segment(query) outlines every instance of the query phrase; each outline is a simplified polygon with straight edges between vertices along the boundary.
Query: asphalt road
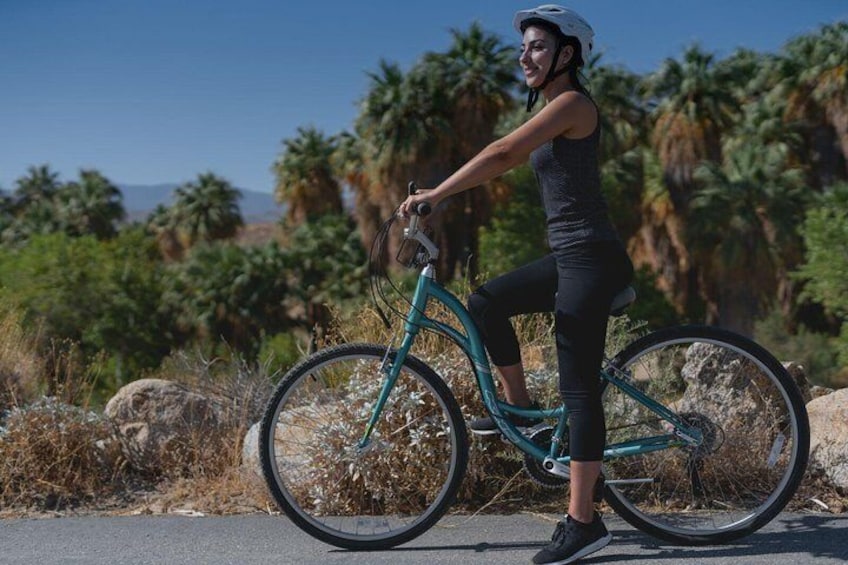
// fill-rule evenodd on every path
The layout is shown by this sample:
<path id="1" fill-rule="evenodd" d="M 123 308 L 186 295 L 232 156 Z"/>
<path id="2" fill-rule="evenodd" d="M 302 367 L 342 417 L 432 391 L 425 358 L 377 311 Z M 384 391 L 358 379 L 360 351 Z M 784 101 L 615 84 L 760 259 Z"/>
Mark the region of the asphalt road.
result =
<path id="1" fill-rule="evenodd" d="M 529 563 L 535 553 L 549 538 L 556 516 L 521 514 L 509 516 L 450 517 L 419 538 L 403 546 L 383 552 L 351 552 L 328 546 L 309 537 L 284 517 L 261 515 L 225 517 L 142 516 L 126 517 L 87 517 L 32 520 L 0 520 L 0 563 L 64 564 L 68 563 L 93 564 L 324 564 L 328 563 L 413 565 Z M 581 563 L 737 565 L 741 564 L 784 565 L 817 564 L 844 564 L 848 559 L 848 515 L 810 514 L 785 514 L 758 532 L 733 544 L 703 547 L 684 547 L 668 545 L 634 529 L 615 516 L 607 517 L 607 524 L 614 537 L 611 545 Z"/>

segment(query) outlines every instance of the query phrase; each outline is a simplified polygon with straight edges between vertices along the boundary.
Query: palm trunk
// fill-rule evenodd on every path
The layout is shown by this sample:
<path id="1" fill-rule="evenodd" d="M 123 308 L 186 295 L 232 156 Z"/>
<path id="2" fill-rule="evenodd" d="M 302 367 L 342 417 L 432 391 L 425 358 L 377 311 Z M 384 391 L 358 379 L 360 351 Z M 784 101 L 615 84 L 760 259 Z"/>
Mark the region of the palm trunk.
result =
<path id="1" fill-rule="evenodd" d="M 754 323 L 758 314 L 757 295 L 749 282 L 744 280 L 727 281 L 720 289 L 719 293 L 718 326 L 751 338 L 754 331 Z"/>
<path id="2" fill-rule="evenodd" d="M 848 110 L 840 108 L 828 108 L 828 117 L 834 128 L 840 146 L 842 151 L 843 178 L 848 180 Z"/>

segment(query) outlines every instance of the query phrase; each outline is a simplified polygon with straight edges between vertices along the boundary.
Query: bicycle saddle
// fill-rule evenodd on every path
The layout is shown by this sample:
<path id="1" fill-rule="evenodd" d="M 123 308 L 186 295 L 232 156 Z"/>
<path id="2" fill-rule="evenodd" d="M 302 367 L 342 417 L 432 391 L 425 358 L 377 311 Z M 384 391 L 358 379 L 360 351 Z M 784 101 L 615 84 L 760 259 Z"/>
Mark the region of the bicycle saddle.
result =
<path id="1" fill-rule="evenodd" d="M 636 298 L 636 294 L 635 290 L 632 286 L 628 286 L 616 295 L 611 303 L 610 314 L 612 316 L 618 316 L 622 315 L 628 306 L 634 302 Z"/>

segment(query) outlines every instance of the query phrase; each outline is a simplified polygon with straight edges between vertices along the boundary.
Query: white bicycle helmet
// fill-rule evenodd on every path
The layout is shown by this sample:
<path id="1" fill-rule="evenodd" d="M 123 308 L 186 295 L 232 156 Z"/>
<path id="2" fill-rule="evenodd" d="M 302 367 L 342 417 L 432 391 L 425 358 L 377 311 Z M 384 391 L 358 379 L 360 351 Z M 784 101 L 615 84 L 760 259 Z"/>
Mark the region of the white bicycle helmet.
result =
<path id="1" fill-rule="evenodd" d="M 528 19 L 540 19 L 556 25 L 564 35 L 576 37 L 580 42 L 583 60 L 587 61 L 593 47 L 594 31 L 585 19 L 572 10 L 558 5 L 548 4 L 531 9 L 518 11 L 515 15 L 513 23 L 515 28 L 519 33 L 523 33 L 522 24 Z"/>
<path id="2" fill-rule="evenodd" d="M 553 25 L 565 36 L 576 38 L 580 45 L 581 57 L 576 61 L 577 67 L 587 61 L 592 51 L 594 32 L 589 24 L 576 12 L 558 5 L 546 4 L 533 9 L 518 11 L 515 15 L 513 22 L 515 29 L 523 35 L 525 23 L 529 20 L 541 20 Z M 553 79 L 575 67 L 571 65 L 557 70 L 552 64 L 543 83 L 537 87 L 528 90 L 527 111 L 530 112 L 538 99 L 540 91 L 546 87 Z M 563 43 L 559 40 L 553 57 L 553 62 L 558 60 Z"/>

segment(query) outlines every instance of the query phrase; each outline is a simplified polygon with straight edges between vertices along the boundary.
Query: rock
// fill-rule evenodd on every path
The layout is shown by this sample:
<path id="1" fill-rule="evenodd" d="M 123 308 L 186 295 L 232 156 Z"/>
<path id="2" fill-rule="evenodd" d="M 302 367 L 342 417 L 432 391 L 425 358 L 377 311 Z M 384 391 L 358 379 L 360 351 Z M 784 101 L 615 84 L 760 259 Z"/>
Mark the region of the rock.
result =
<path id="1" fill-rule="evenodd" d="M 816 398 L 807 404 L 811 430 L 810 467 L 820 470 L 839 488 L 848 489 L 848 388 L 837 390 L 830 394 Z"/>
<path id="2" fill-rule="evenodd" d="M 259 439 L 261 422 L 257 422 L 251 426 L 244 438 L 242 449 L 241 464 L 243 468 L 262 478 L 262 473 L 261 462 L 259 454 Z"/>
<path id="3" fill-rule="evenodd" d="M 262 465 L 259 453 L 259 443 L 261 422 L 257 422 L 251 426 L 245 435 L 242 448 L 241 463 L 240 473 L 242 477 L 258 498 L 267 502 L 272 499 L 262 469 Z"/>
<path id="4" fill-rule="evenodd" d="M 810 393 L 811 399 L 815 399 L 820 397 L 825 396 L 834 392 L 834 389 L 821 386 L 815 385 L 810 387 Z"/>
<path id="5" fill-rule="evenodd" d="M 105 413 L 115 425 L 124 455 L 132 466 L 139 470 L 154 472 L 165 472 L 174 470 L 174 466 L 184 466 L 189 465 L 199 449 L 212 448 L 221 440 L 220 428 L 221 416 L 213 401 L 176 383 L 158 379 L 140 379 L 125 386 L 106 404 Z"/>
<path id="6" fill-rule="evenodd" d="M 707 416 L 735 427 L 755 429 L 764 426 L 769 426 L 786 415 L 785 405 L 777 390 L 765 377 L 759 366 L 739 356 L 729 356 L 727 350 L 707 343 L 697 343 L 687 350 L 681 375 L 686 384 L 685 394 L 677 407 L 679 412 L 705 412 Z M 782 364 L 798 387 L 805 402 L 812 398 L 804 368 L 797 363 L 790 362 Z"/>

